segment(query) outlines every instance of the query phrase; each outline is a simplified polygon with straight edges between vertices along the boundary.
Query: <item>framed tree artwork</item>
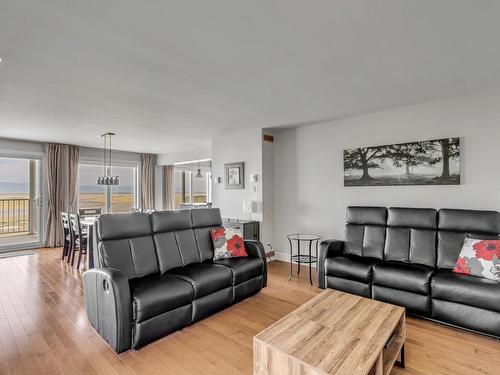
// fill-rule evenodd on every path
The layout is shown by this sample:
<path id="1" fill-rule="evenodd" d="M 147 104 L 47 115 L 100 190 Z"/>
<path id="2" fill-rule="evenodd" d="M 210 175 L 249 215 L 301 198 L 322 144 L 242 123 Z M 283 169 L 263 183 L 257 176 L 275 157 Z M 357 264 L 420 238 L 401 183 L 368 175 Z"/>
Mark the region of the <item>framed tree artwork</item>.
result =
<path id="1" fill-rule="evenodd" d="M 398 144 L 347 149 L 343 153 L 344 175 L 344 186 L 383 186 L 406 185 L 460 185 L 460 138 L 456 137 Z"/>
<path id="2" fill-rule="evenodd" d="M 231 163 L 224 163 L 225 175 L 225 189 L 244 189 L 244 162 L 235 162 Z"/>

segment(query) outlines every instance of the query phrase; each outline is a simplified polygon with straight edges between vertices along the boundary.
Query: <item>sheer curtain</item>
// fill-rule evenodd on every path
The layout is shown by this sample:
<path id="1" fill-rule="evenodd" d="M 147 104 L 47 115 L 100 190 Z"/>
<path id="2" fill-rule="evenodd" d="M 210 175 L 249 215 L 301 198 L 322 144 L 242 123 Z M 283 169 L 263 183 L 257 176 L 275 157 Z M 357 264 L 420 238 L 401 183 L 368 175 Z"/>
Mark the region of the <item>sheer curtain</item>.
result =
<path id="1" fill-rule="evenodd" d="M 163 210 L 175 210 L 175 202 L 174 179 L 174 165 L 167 165 L 163 167 L 164 183 L 164 195 Z"/>
<path id="2" fill-rule="evenodd" d="M 154 209 L 154 187 L 155 183 L 154 179 L 155 159 L 155 155 L 149 154 L 142 154 L 141 159 L 140 173 L 141 181 L 141 208 L 146 210 L 150 209 Z"/>
<path id="3" fill-rule="evenodd" d="M 76 213 L 78 202 L 78 189 L 77 180 L 78 176 L 79 154 L 80 150 L 78 146 L 58 144 L 46 144 L 45 149 L 47 185 L 48 211 L 47 209 L 44 246 L 51 247 L 62 246 L 63 234 L 60 219 L 60 211 Z"/>

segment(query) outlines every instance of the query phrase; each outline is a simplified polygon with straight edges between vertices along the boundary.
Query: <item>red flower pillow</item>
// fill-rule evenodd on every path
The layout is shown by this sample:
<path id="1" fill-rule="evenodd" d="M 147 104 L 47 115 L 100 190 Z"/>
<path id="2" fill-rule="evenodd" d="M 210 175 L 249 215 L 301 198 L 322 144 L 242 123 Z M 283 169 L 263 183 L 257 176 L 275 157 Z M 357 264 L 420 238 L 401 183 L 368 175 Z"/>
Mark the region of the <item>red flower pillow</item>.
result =
<path id="1" fill-rule="evenodd" d="M 213 261 L 217 260 L 230 258 L 237 257 L 247 257 L 248 255 L 245 248 L 244 242 L 240 235 L 231 231 L 226 231 L 224 227 L 213 229 L 211 231 L 211 235 L 214 247 L 214 256 Z"/>
<path id="2" fill-rule="evenodd" d="M 497 281 L 500 281 L 500 240 L 493 240 L 466 238 L 464 242 L 458 259 L 453 270 L 454 272 L 459 273 L 482 277 Z"/>

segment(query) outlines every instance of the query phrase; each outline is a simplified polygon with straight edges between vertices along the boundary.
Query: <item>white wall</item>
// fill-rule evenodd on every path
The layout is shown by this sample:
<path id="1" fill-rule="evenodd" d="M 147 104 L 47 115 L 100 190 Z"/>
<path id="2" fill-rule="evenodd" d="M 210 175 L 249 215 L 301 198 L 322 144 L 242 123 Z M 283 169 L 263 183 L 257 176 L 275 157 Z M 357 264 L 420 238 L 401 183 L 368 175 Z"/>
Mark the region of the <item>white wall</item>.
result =
<path id="1" fill-rule="evenodd" d="M 243 202 L 253 200 L 262 203 L 262 134 L 261 129 L 253 129 L 242 132 L 234 133 L 218 137 L 212 140 L 212 154 L 213 186 L 213 201 L 214 207 L 219 207 L 223 217 L 240 218 L 248 219 L 250 215 L 243 213 Z M 239 190 L 226 190 L 224 186 L 224 164 L 231 162 L 245 162 L 245 189 Z M 255 183 L 249 183 L 249 176 L 252 174 L 258 174 L 258 181 Z M 261 213 L 252 214 L 253 220 L 261 220 Z M 222 177 L 222 183 L 215 183 L 217 177 Z"/>
<path id="2" fill-rule="evenodd" d="M 157 165 L 170 165 L 178 163 L 183 163 L 193 161 L 203 160 L 211 158 L 211 146 L 195 148 L 190 149 L 180 150 L 175 152 L 160 154 L 158 154 L 157 159 Z"/>
<path id="3" fill-rule="evenodd" d="M 113 150 L 112 155 L 112 161 L 114 165 L 134 166 L 139 164 L 141 160 L 141 153 L 129 152 L 125 151 Z M 80 161 L 95 162 L 102 163 L 103 159 L 103 154 L 102 149 L 98 148 L 80 147 Z"/>
<path id="4" fill-rule="evenodd" d="M 274 143 L 266 141 L 262 141 L 262 216 L 261 241 L 264 245 L 271 244 L 271 246 L 275 246 L 275 229 L 274 225 L 275 221 L 275 208 L 274 210 L 275 202 L 275 178 Z"/>
<path id="5" fill-rule="evenodd" d="M 324 238 L 343 238 L 345 207 L 351 205 L 411 206 L 416 207 L 485 209 L 500 210 L 500 155 L 498 151 L 500 139 L 500 90 L 496 89 L 473 94 L 320 124 L 275 132 L 275 234 L 278 251 L 289 252 L 285 234 L 297 231 L 317 233 Z M 457 136 L 461 137 L 461 154 L 462 184 L 455 186 L 350 187 L 343 187 L 342 151 L 347 148 L 395 143 Z"/>
<path id="6" fill-rule="evenodd" d="M 44 154 L 44 143 L 33 142 L 4 138 L 0 138 L 0 154 L 6 155 L 19 156 L 34 156 L 32 155 L 43 156 Z"/>

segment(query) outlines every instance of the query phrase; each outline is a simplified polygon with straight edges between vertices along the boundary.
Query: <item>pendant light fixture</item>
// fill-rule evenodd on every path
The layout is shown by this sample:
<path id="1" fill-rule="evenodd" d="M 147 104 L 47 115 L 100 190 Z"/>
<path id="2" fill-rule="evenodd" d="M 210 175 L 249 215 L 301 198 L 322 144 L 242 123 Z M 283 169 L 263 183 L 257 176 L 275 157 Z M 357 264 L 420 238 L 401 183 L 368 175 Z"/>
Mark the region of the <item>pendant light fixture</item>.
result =
<path id="1" fill-rule="evenodd" d="M 116 134 L 111 132 L 107 132 L 100 137 L 103 139 L 103 175 L 98 177 L 97 176 L 96 185 L 113 186 L 119 186 L 119 176 L 112 176 L 112 159 L 111 138 Z"/>
<path id="2" fill-rule="evenodd" d="M 203 176 L 201 170 L 200 163 L 198 163 L 198 167 L 197 172 L 195 176 L 197 178 L 202 178 Z"/>

